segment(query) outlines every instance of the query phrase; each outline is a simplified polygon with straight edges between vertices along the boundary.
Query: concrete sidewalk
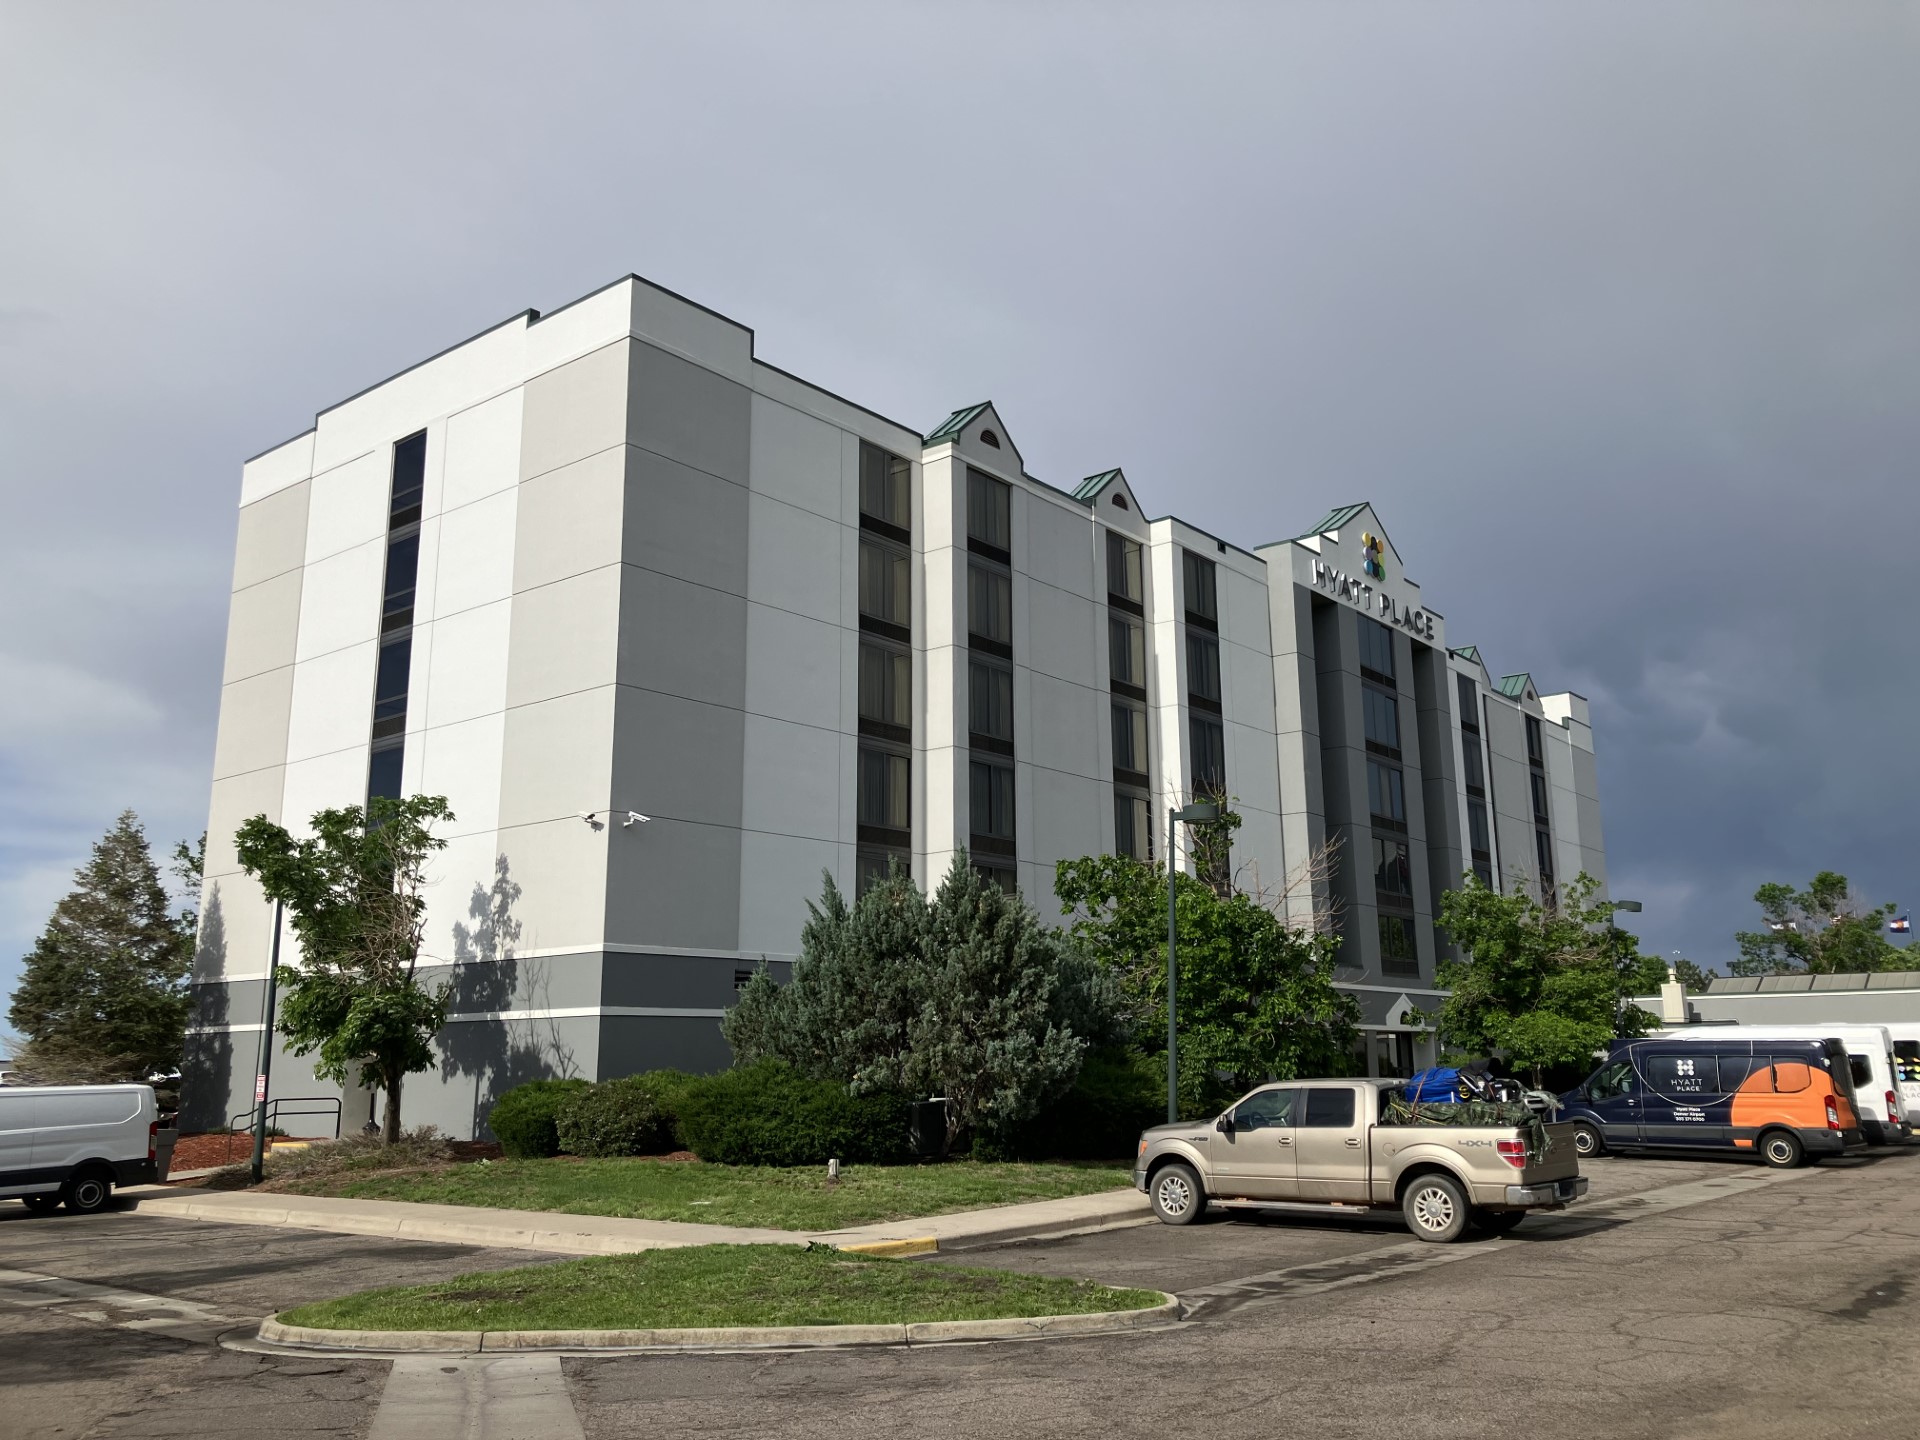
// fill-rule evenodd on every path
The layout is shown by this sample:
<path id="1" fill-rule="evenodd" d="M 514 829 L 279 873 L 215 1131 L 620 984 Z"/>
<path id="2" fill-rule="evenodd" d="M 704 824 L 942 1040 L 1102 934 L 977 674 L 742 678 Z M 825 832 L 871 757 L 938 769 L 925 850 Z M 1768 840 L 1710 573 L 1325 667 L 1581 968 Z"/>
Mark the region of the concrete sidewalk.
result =
<path id="1" fill-rule="evenodd" d="M 421 1203 L 139 1186 L 117 1192 L 136 1203 L 142 1213 L 218 1223 L 268 1226 L 575 1255 L 611 1254 L 719 1243 L 822 1243 L 907 1253 L 970 1248 L 1043 1234 L 1103 1229 L 1146 1222 L 1151 1218 L 1146 1197 L 1130 1189 L 821 1232 L 807 1232 Z"/>

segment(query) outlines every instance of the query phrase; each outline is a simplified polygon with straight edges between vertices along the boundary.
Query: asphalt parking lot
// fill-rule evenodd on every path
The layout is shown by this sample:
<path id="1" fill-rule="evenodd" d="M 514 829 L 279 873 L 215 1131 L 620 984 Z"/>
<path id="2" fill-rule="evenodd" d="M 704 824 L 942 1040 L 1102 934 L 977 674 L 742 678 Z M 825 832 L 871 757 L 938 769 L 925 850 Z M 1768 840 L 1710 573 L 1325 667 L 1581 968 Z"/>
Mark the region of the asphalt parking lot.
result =
<path id="1" fill-rule="evenodd" d="M 1590 1200 L 1559 1218 L 1531 1219 L 1510 1237 L 1455 1246 L 1420 1245 L 1389 1219 L 1230 1217 L 1182 1229 L 1153 1225 L 940 1257 L 923 1263 L 996 1265 L 1154 1286 L 1183 1294 L 1192 1318 L 1168 1332 L 1075 1340 L 894 1350 L 572 1358 L 550 1363 L 568 1430 L 533 1432 L 604 1440 L 644 1433 L 847 1437 L 1166 1434 L 1364 1436 L 1796 1437 L 1846 1430 L 1905 1431 L 1920 1397 L 1912 1336 L 1920 1317 L 1920 1150 L 1782 1175 L 1738 1162 L 1603 1159 L 1589 1164 Z M 38 1217 L 0 1203 L 0 1271 L 60 1276 L 68 1294 L 55 1303 L 22 1304 L 34 1288 L 0 1279 L 6 1437 L 371 1436 L 390 1368 L 386 1360 L 249 1354 L 220 1348 L 212 1337 L 230 1322 L 332 1293 L 538 1260 L 527 1254 L 144 1217 L 133 1209 L 92 1217 Z M 128 1307 L 130 1293 L 168 1297 L 191 1311 L 152 1314 Z"/>

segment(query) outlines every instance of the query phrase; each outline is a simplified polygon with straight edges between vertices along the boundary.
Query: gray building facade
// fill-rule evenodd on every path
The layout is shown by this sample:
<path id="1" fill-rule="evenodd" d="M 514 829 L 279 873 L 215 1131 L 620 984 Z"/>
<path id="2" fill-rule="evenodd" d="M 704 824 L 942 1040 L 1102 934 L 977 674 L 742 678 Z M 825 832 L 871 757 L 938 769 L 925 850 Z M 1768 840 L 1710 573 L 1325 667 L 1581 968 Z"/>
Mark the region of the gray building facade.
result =
<path id="1" fill-rule="evenodd" d="M 1420 596 L 1370 506 L 1346 505 L 1299 538 L 1244 549 L 1171 517 L 1151 520 L 1120 469 L 1060 488 L 1031 476 L 994 405 L 963 406 L 925 435 L 757 360 L 747 328 L 634 276 L 548 315 L 529 311 L 319 414 L 313 428 L 244 465 L 188 1068 L 189 1125 L 221 1124 L 252 1101 L 272 912 L 233 856 L 234 829 L 257 813 L 299 830 L 315 811 L 381 794 L 445 794 L 456 817 L 434 866 L 422 963 L 453 988 L 439 1067 L 408 1082 L 407 1120 L 476 1135 L 497 1095 L 528 1078 L 726 1064 L 718 1018 L 756 968 L 785 975 L 823 871 L 850 893 L 897 856 L 931 886 L 958 852 L 1055 918 L 1054 863 L 1109 850 L 1155 861 L 1168 808 L 1217 789 L 1241 812 L 1234 875 L 1300 924 L 1333 924 L 1343 936 L 1341 979 L 1362 1003 L 1370 1071 L 1394 1074 L 1431 1053 L 1413 1013 L 1433 1005 L 1437 895 L 1467 872 L 1545 892 L 1582 870 L 1605 880 L 1591 729 L 1578 695 L 1539 695 L 1527 674 L 1494 679 Z M 349 1129 L 369 1117 L 376 1097 L 315 1082 L 308 1062 L 283 1056 L 272 1067 L 276 1097 L 337 1096 Z"/>

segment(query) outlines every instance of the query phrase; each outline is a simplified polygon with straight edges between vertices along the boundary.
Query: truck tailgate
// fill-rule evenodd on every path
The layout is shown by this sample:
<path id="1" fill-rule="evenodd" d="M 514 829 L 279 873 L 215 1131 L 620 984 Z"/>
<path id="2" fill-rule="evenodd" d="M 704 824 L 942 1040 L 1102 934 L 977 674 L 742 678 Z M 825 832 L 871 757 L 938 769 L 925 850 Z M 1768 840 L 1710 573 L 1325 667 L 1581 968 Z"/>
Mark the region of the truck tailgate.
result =
<path id="1" fill-rule="evenodd" d="M 1574 1177 L 1579 1171 L 1577 1154 L 1574 1143 L 1574 1126 L 1569 1123 L 1556 1123 L 1544 1126 L 1549 1143 L 1545 1154 L 1527 1165 L 1517 1176 L 1516 1183 L 1533 1184 Z"/>

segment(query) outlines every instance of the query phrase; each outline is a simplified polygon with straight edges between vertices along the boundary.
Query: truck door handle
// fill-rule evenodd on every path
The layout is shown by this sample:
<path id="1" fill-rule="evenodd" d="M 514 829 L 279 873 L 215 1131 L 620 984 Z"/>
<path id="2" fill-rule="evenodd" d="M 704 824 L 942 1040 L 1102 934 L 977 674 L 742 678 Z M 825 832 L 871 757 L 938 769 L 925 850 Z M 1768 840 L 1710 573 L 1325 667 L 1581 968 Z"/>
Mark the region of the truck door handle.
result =
<path id="1" fill-rule="evenodd" d="M 1282 1136 L 1278 1140 L 1278 1144 L 1283 1147 L 1291 1146 L 1293 1142 L 1290 1136 Z"/>
<path id="2" fill-rule="evenodd" d="M 1358 1148 L 1361 1142 L 1358 1137 L 1350 1137 L 1344 1140 L 1345 1146 L 1349 1148 Z"/>

